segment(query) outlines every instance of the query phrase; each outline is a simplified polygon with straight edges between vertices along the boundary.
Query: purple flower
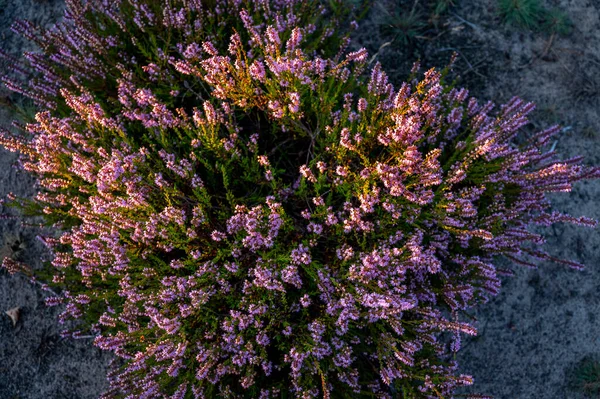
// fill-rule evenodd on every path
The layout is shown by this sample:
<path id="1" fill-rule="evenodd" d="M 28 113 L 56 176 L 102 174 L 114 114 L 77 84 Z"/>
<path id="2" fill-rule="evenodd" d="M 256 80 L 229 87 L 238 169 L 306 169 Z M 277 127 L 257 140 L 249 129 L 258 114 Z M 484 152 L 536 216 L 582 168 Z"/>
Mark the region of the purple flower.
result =
<path id="1" fill-rule="evenodd" d="M 212 240 L 217 242 L 221 241 L 226 238 L 226 234 L 219 231 L 215 230 L 211 233 L 211 236 Z"/>

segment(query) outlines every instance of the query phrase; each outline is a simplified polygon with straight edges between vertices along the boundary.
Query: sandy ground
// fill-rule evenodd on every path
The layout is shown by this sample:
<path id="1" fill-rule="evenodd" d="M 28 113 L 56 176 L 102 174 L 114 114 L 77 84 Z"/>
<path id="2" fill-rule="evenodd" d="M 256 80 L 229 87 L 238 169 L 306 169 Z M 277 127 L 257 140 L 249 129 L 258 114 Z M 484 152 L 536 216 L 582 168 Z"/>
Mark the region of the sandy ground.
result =
<path id="1" fill-rule="evenodd" d="M 425 28 L 408 45 L 395 41 L 380 50 L 377 56 L 395 82 L 405 77 L 414 61 L 419 58 L 425 67 L 446 65 L 452 50 L 461 52 L 454 69 L 459 82 L 482 100 L 506 101 L 515 95 L 539 104 L 529 127 L 537 129 L 558 123 L 566 128 L 556 141 L 556 148 L 563 157 L 583 155 L 587 164 L 600 165 L 600 0 L 558 0 L 543 2 L 544 6 L 560 8 L 575 23 L 571 33 L 564 37 L 507 28 L 499 21 L 495 0 L 462 0 L 433 27 Z M 586 397 L 571 386 L 571 375 L 576 365 L 587 356 L 600 356 L 600 229 L 589 229 L 566 225 L 557 225 L 546 230 L 548 248 L 553 255 L 583 262 L 588 269 L 575 271 L 560 265 L 542 262 L 536 270 L 514 267 L 515 277 L 504 279 L 504 289 L 498 297 L 472 312 L 478 319 L 479 337 L 464 341 L 464 349 L 457 355 L 463 372 L 475 376 L 475 386 L 464 391 L 492 395 L 498 399 L 577 399 Z M 95 398 L 105 386 L 104 377 L 109 356 L 92 347 L 89 341 L 60 340 L 60 327 L 55 320 L 58 312 L 43 305 L 44 293 L 24 279 L 12 277 L 0 271 L 0 311 L 17 306 L 22 308 L 21 318 L 15 329 L 5 314 L 0 315 L 0 398 Z M 38 23 L 48 24 L 60 17 L 61 0 L 0 0 L 0 46 L 17 55 L 25 45 L 7 30 L 14 18 L 28 18 Z M 35 238 L 36 230 L 22 228 L 19 221 L 0 219 L 0 254 L 16 250 L 20 259 L 34 264 L 43 252 Z M 600 181 L 578 183 L 572 193 L 552 196 L 556 209 L 576 216 L 585 215 L 600 219 Z M 391 36 L 379 29 L 387 11 L 399 6 L 409 10 L 415 0 L 379 0 L 360 28 L 365 34 L 356 36 L 355 45 L 365 45 L 373 55 Z M 11 191 L 18 195 L 31 195 L 34 191 L 31 178 L 12 167 L 17 157 L 0 149 L 0 198 Z M 0 106 L 0 126 L 8 127 L 10 117 Z M 7 93 L 0 88 L 0 97 Z M 7 65 L 0 63 L 1 72 Z"/>
<path id="2" fill-rule="evenodd" d="M 0 399 L 72 399 L 97 398 L 106 387 L 105 374 L 110 356 L 91 345 L 91 340 L 69 340 L 60 338 L 60 332 L 63 328 L 56 320 L 59 310 L 45 307 L 44 299 L 47 294 L 23 277 L 11 276 L 0 270 Z M 48 25 L 61 17 L 63 2 L 51 0 L 0 0 L 0 48 L 16 55 L 30 47 L 8 30 L 15 18 L 31 19 L 37 23 Z M 16 258 L 35 267 L 40 265 L 40 256 L 44 253 L 42 244 L 35 238 L 40 229 L 21 227 L 21 220 L 0 220 L 0 258 L 15 252 Z M 35 193 L 34 180 L 24 172 L 15 168 L 16 154 L 0 149 L 0 199 L 10 192 L 20 196 L 30 196 Z M 20 318 L 15 328 L 4 311 L 16 307 L 21 307 Z M 10 128 L 11 115 L 0 105 L 0 127 Z M 16 214 L 14 209 L 7 209 L 0 204 L 0 213 Z M 0 60 L 0 73 L 5 74 L 7 63 Z M 0 91 L 0 98 L 5 98 L 7 91 L 4 87 Z"/>

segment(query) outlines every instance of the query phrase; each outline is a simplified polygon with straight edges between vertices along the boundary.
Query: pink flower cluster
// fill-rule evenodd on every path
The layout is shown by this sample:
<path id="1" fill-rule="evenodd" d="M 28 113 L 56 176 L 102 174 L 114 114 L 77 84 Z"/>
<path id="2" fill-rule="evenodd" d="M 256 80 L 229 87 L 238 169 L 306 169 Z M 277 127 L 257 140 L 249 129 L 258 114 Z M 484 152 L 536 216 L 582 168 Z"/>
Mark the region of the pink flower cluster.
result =
<path id="1" fill-rule="evenodd" d="M 575 181 L 600 177 L 599 168 L 581 166 L 581 159 L 557 160 L 553 151 L 543 151 L 557 127 L 538 133 L 519 149 L 512 144 L 534 106 L 515 98 L 494 114 L 492 103 L 480 104 L 463 89 L 445 87 L 440 71 L 428 70 L 422 79 L 395 88 L 378 63 L 366 74 L 368 55 L 364 49 L 344 55 L 348 41 L 335 35 L 341 17 L 312 0 L 215 1 L 213 8 L 198 0 L 177 0 L 161 3 L 150 0 L 69 1 L 65 19 L 55 28 L 36 34 L 26 22 L 15 27 L 42 48 L 26 58 L 35 75 L 30 87 L 4 76 L 6 86 L 33 99 L 41 112 L 22 128 L 33 136 L 29 140 L 0 131 L 0 145 L 21 153 L 21 166 L 38 177 L 40 211 L 60 237 L 40 237 L 53 255 L 51 286 L 61 293 L 47 300 L 48 305 L 65 306 L 59 320 L 78 320 L 78 330 L 64 335 L 95 334 L 95 345 L 124 359 L 109 375 L 110 388 L 103 397 L 170 398 L 257 397 L 351 397 L 365 391 L 377 398 L 391 398 L 394 391 L 412 397 L 450 396 L 457 387 L 473 383 L 447 356 L 459 350 L 461 334 L 476 335 L 477 329 L 464 319 L 464 311 L 497 295 L 501 283 L 492 257 L 501 255 L 526 266 L 536 259 L 550 259 L 579 269 L 577 262 L 558 259 L 538 248 L 545 240 L 528 227 L 563 222 L 594 226 L 596 222 L 551 211 L 546 193 L 570 190 Z M 16 260 L 3 261 L 10 273 L 25 270 Z"/>

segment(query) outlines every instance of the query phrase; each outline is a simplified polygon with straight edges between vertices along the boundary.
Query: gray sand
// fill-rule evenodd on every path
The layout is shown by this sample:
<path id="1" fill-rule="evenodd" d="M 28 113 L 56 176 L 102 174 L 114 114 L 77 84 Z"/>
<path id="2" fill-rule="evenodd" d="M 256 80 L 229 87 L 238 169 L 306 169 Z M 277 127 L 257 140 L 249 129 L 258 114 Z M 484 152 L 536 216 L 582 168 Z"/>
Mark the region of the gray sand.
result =
<path id="1" fill-rule="evenodd" d="M 0 399 L 71 399 L 97 398 L 107 385 L 105 376 L 110 355 L 92 346 L 90 339 L 77 341 L 60 338 L 60 331 L 64 329 L 57 320 L 60 309 L 46 307 L 43 299 L 48 295 L 22 276 L 11 276 L 4 271 L 0 271 Z M 39 24 L 50 24 L 62 15 L 63 1 L 0 0 L 0 47 L 16 55 L 31 47 L 8 29 L 15 18 L 30 19 Z M 0 220 L 0 258 L 16 251 L 16 258 L 35 267 L 40 267 L 40 256 L 45 253 L 43 245 L 35 237 L 41 229 L 21 227 L 21 220 Z M 0 199 L 10 192 L 20 196 L 31 196 L 35 194 L 34 181 L 28 174 L 15 168 L 16 154 L 0 149 Z M 20 320 L 14 329 L 10 319 L 4 311 L 15 307 L 21 308 Z M 11 115 L 0 105 L 0 127 L 10 128 Z M 17 211 L 0 205 L 0 211 L 15 215 Z M 5 73 L 7 65 L 0 60 L 0 73 Z M 0 90 L 0 97 L 5 98 L 7 91 L 3 86 Z"/>

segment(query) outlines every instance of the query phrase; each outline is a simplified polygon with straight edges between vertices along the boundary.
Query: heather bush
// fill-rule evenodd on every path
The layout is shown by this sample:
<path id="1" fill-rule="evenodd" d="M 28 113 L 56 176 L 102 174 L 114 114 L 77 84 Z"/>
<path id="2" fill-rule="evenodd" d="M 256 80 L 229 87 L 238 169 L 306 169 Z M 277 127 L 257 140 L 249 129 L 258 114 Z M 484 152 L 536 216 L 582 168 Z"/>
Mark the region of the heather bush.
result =
<path id="1" fill-rule="evenodd" d="M 366 50 L 350 51 L 342 23 L 353 16 L 339 2 L 328 8 L 313 0 L 181 1 L 124 0 L 110 3 L 69 1 L 64 21 L 49 31 L 38 31 L 23 21 L 15 28 L 40 45 L 41 52 L 24 54 L 28 64 L 14 69 L 26 74 L 27 84 L 4 77 L 5 85 L 35 101 L 35 120 L 15 124 L 23 134 L 1 133 L 2 146 L 21 153 L 20 165 L 37 177 L 41 189 L 34 200 L 13 200 L 28 215 L 43 215 L 49 232 L 39 236 L 53 256 L 45 271 L 33 271 L 16 260 L 6 258 L 3 265 L 11 272 L 24 271 L 55 293 L 45 302 L 65 307 L 59 321 L 73 324 L 64 336 L 94 335 L 94 344 L 117 355 L 104 398 L 248 398 L 449 397 L 457 386 L 473 383 L 471 377 L 460 374 L 452 355 L 460 348 L 461 334 L 477 334 L 465 311 L 497 294 L 500 284 L 493 257 L 504 256 L 521 265 L 534 266 L 533 259 L 551 259 L 579 269 L 579 263 L 554 258 L 538 248 L 545 240 L 529 226 L 566 222 L 593 226 L 596 222 L 551 211 L 546 193 L 570 190 L 573 181 L 598 177 L 600 170 L 580 165 L 581 158 L 558 161 L 555 152 L 543 150 L 558 126 L 514 141 L 535 106 L 515 98 L 492 113 L 493 103 L 480 104 L 463 89 L 444 83 L 447 70 L 419 72 L 395 89 L 378 63 L 369 69 Z"/>

